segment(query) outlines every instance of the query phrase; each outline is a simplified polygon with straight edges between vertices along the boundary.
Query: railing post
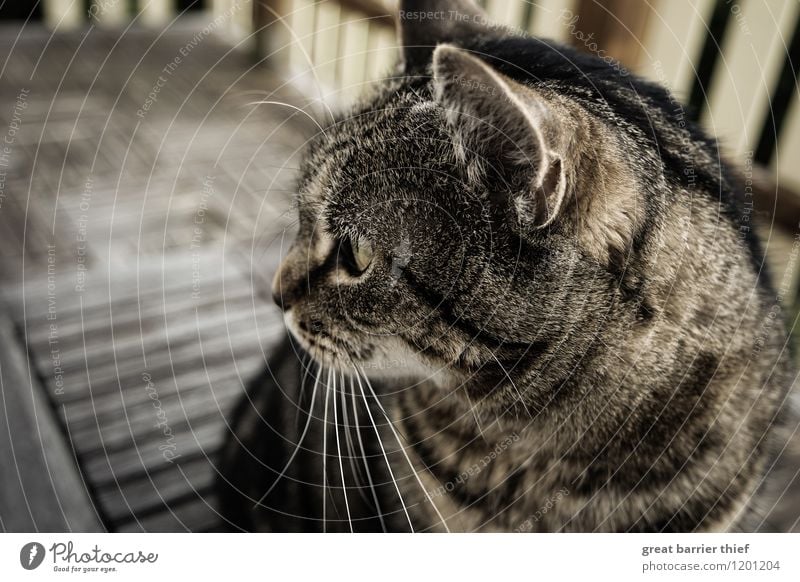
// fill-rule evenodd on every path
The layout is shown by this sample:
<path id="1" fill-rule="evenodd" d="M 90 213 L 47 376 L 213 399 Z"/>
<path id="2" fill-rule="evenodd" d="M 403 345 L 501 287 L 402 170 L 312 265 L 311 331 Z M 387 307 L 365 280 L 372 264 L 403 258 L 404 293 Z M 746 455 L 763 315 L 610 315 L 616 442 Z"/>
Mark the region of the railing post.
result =
<path id="1" fill-rule="evenodd" d="M 291 10 L 292 2 L 288 0 L 253 0 L 253 30 L 255 55 L 258 60 L 265 59 L 275 61 L 279 59 L 286 59 L 291 41 L 288 18 Z M 287 18 L 287 22 L 282 22 L 282 18 Z"/>
<path id="2" fill-rule="evenodd" d="M 60 31 L 76 29 L 84 22 L 85 17 L 83 0 L 44 0 L 43 5 L 43 19 L 46 26 L 51 29 Z"/>
<path id="3" fill-rule="evenodd" d="M 578 0 L 577 11 L 579 18 L 577 25 L 582 33 L 582 39 L 577 37 L 570 39 L 571 43 L 581 50 L 591 53 L 601 49 L 631 70 L 635 71 L 643 48 L 642 44 L 652 7 L 650 2 L 634 2 L 626 0 Z M 586 42 L 589 34 L 593 34 L 592 40 Z"/>
<path id="4" fill-rule="evenodd" d="M 175 14 L 176 7 L 176 3 L 172 0 L 153 1 L 149 0 L 137 0 L 137 9 L 140 14 L 139 20 L 143 25 L 155 28 L 160 28 L 168 23 Z"/>
<path id="5" fill-rule="evenodd" d="M 128 4 L 127 0 L 93 0 L 90 5 L 89 10 L 89 16 L 91 21 L 101 26 L 114 27 L 122 26 L 129 21 Z"/>

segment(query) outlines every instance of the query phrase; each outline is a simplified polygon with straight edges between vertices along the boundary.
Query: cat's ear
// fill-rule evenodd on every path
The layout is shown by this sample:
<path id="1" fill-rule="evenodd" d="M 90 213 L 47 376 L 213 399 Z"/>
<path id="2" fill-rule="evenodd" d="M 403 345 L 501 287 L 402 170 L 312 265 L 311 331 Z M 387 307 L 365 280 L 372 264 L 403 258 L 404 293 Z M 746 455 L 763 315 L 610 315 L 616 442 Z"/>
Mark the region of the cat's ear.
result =
<path id="1" fill-rule="evenodd" d="M 492 29 L 487 16 L 472 0 L 400 0 L 398 15 L 398 33 L 403 51 L 404 64 L 406 72 L 423 71 L 431 61 L 434 48 L 441 43 L 458 43 L 460 39 L 472 38 L 476 35 L 490 34 Z"/>
<path id="2" fill-rule="evenodd" d="M 491 172 L 503 176 L 524 176 L 523 189 L 513 202 L 520 220 L 531 226 L 542 227 L 549 225 L 557 216 L 565 198 L 566 189 L 565 164 L 550 136 L 558 133 L 559 120 L 546 104 L 529 89 L 499 74 L 480 59 L 451 45 L 442 45 L 435 50 L 433 59 L 435 98 L 444 110 L 458 156 L 467 169 L 471 180 L 481 180 Z"/>

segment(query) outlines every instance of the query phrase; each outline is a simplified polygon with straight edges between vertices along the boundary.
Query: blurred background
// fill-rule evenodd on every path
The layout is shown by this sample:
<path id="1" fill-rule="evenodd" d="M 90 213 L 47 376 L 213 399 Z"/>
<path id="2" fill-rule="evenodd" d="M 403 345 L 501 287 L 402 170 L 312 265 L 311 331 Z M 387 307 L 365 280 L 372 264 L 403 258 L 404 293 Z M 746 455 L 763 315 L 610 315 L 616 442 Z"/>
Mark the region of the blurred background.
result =
<path id="1" fill-rule="evenodd" d="M 283 329 L 266 290 L 295 220 L 289 209 L 294 177 L 304 143 L 316 131 L 312 119 L 349 104 L 373 82 L 388 73 L 397 56 L 394 3 L 373 0 L 0 0 L 0 418 L 0 531 L 212 531 L 222 527 L 213 490 L 215 454 L 225 434 L 225 418 Z M 676 97 L 675 109 L 719 136 L 729 157 L 744 170 L 753 207 L 741 226 L 758 225 L 778 292 L 776 305 L 794 328 L 797 308 L 800 219 L 800 107 L 797 84 L 800 49 L 800 1 L 790 0 L 486 0 L 480 3 L 497 23 L 576 46 L 669 87 Z M 770 471 L 782 494 L 763 526 L 764 530 L 799 530 L 798 446 L 796 438 Z"/>

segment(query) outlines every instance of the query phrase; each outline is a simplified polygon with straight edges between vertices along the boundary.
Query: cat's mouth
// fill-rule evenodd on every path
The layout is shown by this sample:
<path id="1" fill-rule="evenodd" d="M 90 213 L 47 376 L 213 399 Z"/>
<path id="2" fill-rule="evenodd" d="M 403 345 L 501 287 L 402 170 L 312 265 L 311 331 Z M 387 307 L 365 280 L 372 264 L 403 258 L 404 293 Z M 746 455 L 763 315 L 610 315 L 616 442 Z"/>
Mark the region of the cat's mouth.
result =
<path id="1" fill-rule="evenodd" d="M 361 351 L 349 345 L 343 340 L 334 337 L 322 328 L 318 322 L 306 323 L 298 320 L 287 313 L 284 317 L 287 328 L 290 332 L 300 343 L 305 350 L 319 363 L 334 368 L 349 369 L 356 365 L 355 359 Z"/>
<path id="2" fill-rule="evenodd" d="M 319 336 L 312 336 L 304 332 L 294 334 L 309 354 L 320 363 L 329 366 L 336 367 L 336 364 L 340 363 L 342 359 L 338 351 L 324 339 Z"/>

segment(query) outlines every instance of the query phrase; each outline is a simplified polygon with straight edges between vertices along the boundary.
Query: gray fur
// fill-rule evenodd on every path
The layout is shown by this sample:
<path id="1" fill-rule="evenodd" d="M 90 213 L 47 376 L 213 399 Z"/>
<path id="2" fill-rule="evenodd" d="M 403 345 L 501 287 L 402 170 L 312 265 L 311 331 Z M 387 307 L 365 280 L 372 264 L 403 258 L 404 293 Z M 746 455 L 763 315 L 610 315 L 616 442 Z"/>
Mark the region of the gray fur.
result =
<path id="1" fill-rule="evenodd" d="M 348 115 L 326 128 L 308 151 L 299 188 L 300 231 L 275 280 L 274 290 L 294 338 L 316 361 L 352 377 L 354 363 L 371 377 L 425 487 L 412 474 L 384 422 L 380 431 L 415 530 L 445 530 L 470 531 L 716 531 L 750 527 L 759 520 L 753 502 L 769 458 L 770 434 L 792 376 L 782 325 L 769 322 L 776 296 L 756 268 L 762 259 L 720 207 L 719 193 L 700 183 L 682 183 L 664 168 L 668 157 L 702 169 L 720 168 L 708 146 L 653 105 L 647 116 L 660 140 L 655 148 L 627 118 L 600 101 L 590 106 L 552 80 L 514 80 L 498 71 L 487 56 L 468 51 L 456 25 L 419 22 L 412 35 L 414 47 L 406 52 L 406 68 Z M 322 395 L 317 396 L 314 427 L 301 448 L 314 456 L 285 475 L 289 488 L 268 497 L 247 523 L 257 529 L 321 529 L 321 495 L 330 495 L 326 530 L 347 529 L 333 429 L 328 427 L 328 493 L 323 493 L 321 474 Z M 248 473 L 239 443 L 227 445 L 233 486 L 252 501 L 270 487 L 300 437 L 295 408 L 271 413 L 271 429 L 260 428 L 253 407 L 244 406 L 238 429 L 246 449 L 262 450 L 264 438 L 285 449 Z M 365 463 L 375 471 L 386 529 L 409 529 L 370 428 L 358 434 L 371 441 Z M 375 505 L 360 470 L 344 468 L 357 522 L 375 528 Z M 369 269 L 357 276 L 342 262 L 343 244 L 364 237 L 376 251 Z M 286 346 L 281 360 L 272 363 L 286 379 L 278 384 L 298 406 L 301 370 Z M 345 379 L 346 394 L 358 402 L 352 421 L 370 426 L 362 397 Z M 423 74 L 410 74 L 410 65 L 418 66 L 427 37 L 429 63 Z M 307 495 L 308 506 L 289 508 L 282 496 Z M 631 107 L 651 107 L 633 91 L 621 90 Z M 258 398 L 277 384 L 271 379 L 253 385 Z M 488 37 L 498 32 L 486 27 L 477 32 Z"/>

